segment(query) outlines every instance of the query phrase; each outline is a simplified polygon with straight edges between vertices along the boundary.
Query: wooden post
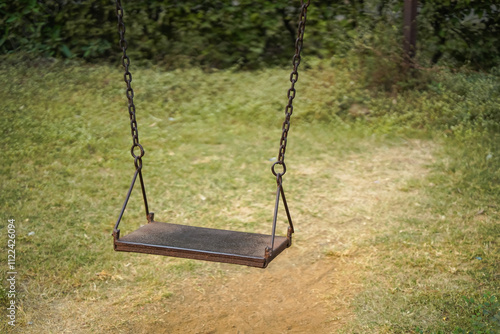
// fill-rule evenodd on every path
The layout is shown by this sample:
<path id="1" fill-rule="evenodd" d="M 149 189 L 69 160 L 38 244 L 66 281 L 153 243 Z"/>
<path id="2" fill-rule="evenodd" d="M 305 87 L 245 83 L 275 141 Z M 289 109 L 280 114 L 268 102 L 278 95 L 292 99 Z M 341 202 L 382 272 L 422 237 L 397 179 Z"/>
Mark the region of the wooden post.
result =
<path id="1" fill-rule="evenodd" d="M 407 58 L 409 60 L 415 56 L 416 52 L 416 42 L 417 26 L 416 22 L 417 6 L 417 0 L 405 0 L 404 5 L 404 51 Z"/>

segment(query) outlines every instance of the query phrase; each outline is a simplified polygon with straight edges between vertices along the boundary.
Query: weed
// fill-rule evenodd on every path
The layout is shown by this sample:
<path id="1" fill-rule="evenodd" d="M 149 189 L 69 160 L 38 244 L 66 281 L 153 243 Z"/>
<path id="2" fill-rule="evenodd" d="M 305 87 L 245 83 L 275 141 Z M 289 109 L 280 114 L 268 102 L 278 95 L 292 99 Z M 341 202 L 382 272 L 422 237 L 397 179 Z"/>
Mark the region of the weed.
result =
<path id="1" fill-rule="evenodd" d="M 500 303 L 497 297 L 490 293 L 486 293 L 477 300 L 472 297 L 464 297 L 468 309 L 470 325 L 466 329 L 460 328 L 456 329 L 453 333 L 462 334 L 472 333 L 479 334 L 489 334 L 498 333 L 500 330 Z"/>

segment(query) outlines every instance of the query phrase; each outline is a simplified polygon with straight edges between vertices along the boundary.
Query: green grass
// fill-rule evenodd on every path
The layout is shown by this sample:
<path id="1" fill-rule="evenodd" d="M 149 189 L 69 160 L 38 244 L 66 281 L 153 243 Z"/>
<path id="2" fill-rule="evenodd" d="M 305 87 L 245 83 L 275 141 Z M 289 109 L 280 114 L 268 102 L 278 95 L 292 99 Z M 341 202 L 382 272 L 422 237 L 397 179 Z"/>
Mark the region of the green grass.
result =
<path id="1" fill-rule="evenodd" d="M 331 178 L 330 160 L 342 161 L 351 154 L 368 155 L 381 146 L 399 146 L 416 137 L 436 142 L 435 162 L 428 177 L 408 181 L 403 189 L 413 200 L 395 210 L 396 220 L 376 229 L 355 245 L 361 255 L 376 248 L 376 255 L 362 264 L 363 288 L 352 301 L 357 318 L 344 329 L 349 332 L 493 333 L 498 329 L 499 265 L 500 142 L 498 132 L 499 78 L 478 74 L 435 73 L 428 89 L 403 92 L 396 97 L 379 92 L 368 91 L 349 68 L 334 68 L 312 60 L 308 71 L 300 76 L 287 155 L 289 166 L 285 187 L 299 200 L 314 188 L 327 187 L 330 192 L 344 185 Z M 149 258 L 112 252 L 111 232 L 134 171 L 130 150 L 131 142 L 121 69 L 105 66 L 85 66 L 46 63 L 39 66 L 3 64 L 0 68 L 0 82 L 2 150 L 0 208 L 1 243 L 6 244 L 5 227 L 8 216 L 16 218 L 20 291 L 18 300 L 26 312 L 71 295 L 75 301 L 105 298 L 121 285 L 130 288 L 129 296 L 141 296 L 142 303 L 163 303 L 173 295 L 167 285 L 179 279 L 223 275 L 218 268 L 202 262 L 175 260 L 156 267 Z M 150 206 L 158 220 L 205 226 L 268 233 L 275 181 L 269 171 L 278 149 L 289 71 L 275 68 L 256 72 L 223 71 L 208 73 L 195 69 L 165 72 L 158 68 L 132 69 L 140 139 L 145 148 L 144 171 Z M 136 188 L 121 226 L 123 234 L 145 223 L 140 196 Z M 297 165 L 320 166 L 321 170 L 306 180 L 295 175 Z M 304 210 L 301 214 L 321 216 L 325 212 Z M 28 319 L 19 311 L 21 326 L 27 326 Z M 6 304 L 5 291 L 0 290 L 2 309 Z M 143 286 L 143 295 L 133 290 L 135 284 Z"/>

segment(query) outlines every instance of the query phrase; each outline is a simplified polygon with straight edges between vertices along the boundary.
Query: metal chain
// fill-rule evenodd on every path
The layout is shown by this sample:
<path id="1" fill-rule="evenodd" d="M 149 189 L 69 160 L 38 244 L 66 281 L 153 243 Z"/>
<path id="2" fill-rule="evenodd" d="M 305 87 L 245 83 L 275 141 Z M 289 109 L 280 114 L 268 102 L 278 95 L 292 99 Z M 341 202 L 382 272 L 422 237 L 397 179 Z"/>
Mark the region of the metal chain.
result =
<path id="1" fill-rule="evenodd" d="M 296 94 L 295 84 L 298 80 L 298 69 L 301 59 L 300 55 L 302 48 L 307 15 L 307 9 L 310 3 L 310 0 L 307 1 L 301 0 L 301 10 L 299 20 L 297 38 L 295 44 L 295 53 L 292 61 L 293 69 L 290 75 L 291 86 L 287 93 L 288 101 L 285 110 L 285 119 L 283 123 L 278 158 L 272 167 L 272 173 L 276 176 L 280 178 L 286 173 L 286 166 L 284 162 L 287 142 L 287 138 L 290 126 L 290 118 L 293 112 L 293 100 Z M 145 152 L 142 146 L 139 142 L 139 138 L 136 117 L 136 110 L 133 100 L 134 96 L 134 92 L 131 86 L 132 76 L 129 70 L 130 60 L 126 53 L 128 45 L 125 39 L 125 26 L 123 20 L 123 8 L 120 0 L 116 0 L 116 12 L 118 20 L 118 30 L 120 37 L 120 46 L 123 52 L 122 59 L 122 64 L 124 68 L 124 80 L 127 86 L 126 94 L 128 101 L 128 109 L 130 118 L 131 132 L 133 143 L 131 150 L 131 154 L 134 158 L 134 162 L 136 169 L 142 168 L 142 158 Z M 283 169 L 281 173 L 275 171 L 275 165 L 281 165 Z M 136 156 L 135 150 L 138 146 L 140 154 Z"/>
<path id="2" fill-rule="evenodd" d="M 301 59 L 300 55 L 302 48 L 307 15 L 307 9 L 310 4 L 310 0 L 307 1 L 301 0 L 301 8 L 299 20 L 297 38 L 295 44 L 295 53 L 292 59 L 293 69 L 290 75 L 291 86 L 287 93 L 288 101 L 285 110 L 285 119 L 283 123 L 278 157 L 277 161 L 273 164 L 271 169 L 273 174 L 277 177 L 278 184 L 281 185 L 281 178 L 286 172 L 286 166 L 284 162 L 287 142 L 287 138 L 290 127 L 290 118 L 293 112 L 293 100 L 296 95 L 295 83 L 298 81 L 298 69 Z M 282 165 L 282 172 L 275 172 L 275 165 Z"/>
<path id="3" fill-rule="evenodd" d="M 126 93 L 128 101 L 128 109 L 130 120 L 131 132 L 133 143 L 131 150 L 131 154 L 134 159 L 134 164 L 137 170 L 142 168 L 142 157 L 144 156 L 145 152 L 139 141 L 138 127 L 136 119 L 136 110 L 133 99 L 134 97 L 134 92 L 131 86 L 132 76 L 129 70 L 130 60 L 126 53 L 128 45 L 127 41 L 125 39 L 125 26 L 123 20 L 123 8 L 120 0 L 116 0 L 116 13 L 118 21 L 118 31 L 120 38 L 120 47 L 123 53 L 122 58 L 122 64 L 124 68 L 124 80 L 127 86 Z M 137 147 L 140 151 L 138 155 L 134 152 Z"/>

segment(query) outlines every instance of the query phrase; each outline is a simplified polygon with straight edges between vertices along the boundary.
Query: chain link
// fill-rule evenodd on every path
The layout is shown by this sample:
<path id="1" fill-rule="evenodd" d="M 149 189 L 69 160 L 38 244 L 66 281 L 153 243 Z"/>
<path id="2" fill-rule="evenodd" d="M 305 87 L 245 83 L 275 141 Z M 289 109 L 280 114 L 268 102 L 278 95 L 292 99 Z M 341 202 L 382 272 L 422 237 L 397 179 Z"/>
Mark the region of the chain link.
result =
<path id="1" fill-rule="evenodd" d="M 120 38 L 119 44 L 123 54 L 122 57 L 122 65 L 124 69 L 124 80 L 127 86 L 126 95 L 128 102 L 128 110 L 130 119 L 131 133 L 133 144 L 131 148 L 131 154 L 134 159 L 134 164 L 137 170 L 142 168 L 142 157 L 144 156 L 145 152 L 139 141 L 138 127 L 136 117 L 136 110 L 133 99 L 134 97 L 134 92 L 131 86 L 132 76 L 129 70 L 130 62 L 130 58 L 127 56 L 126 51 L 128 47 L 128 43 L 125 39 L 125 27 L 123 19 L 124 12 L 120 0 L 116 0 L 116 13 L 118 21 L 118 31 Z M 136 148 L 139 148 L 139 154 L 134 153 Z"/>
<path id="2" fill-rule="evenodd" d="M 287 138 L 290 127 L 290 118 L 293 112 L 293 100 L 296 95 L 295 83 L 298 81 L 298 67 L 301 61 L 301 56 L 300 56 L 302 48 L 307 15 L 307 9 L 310 4 L 310 0 L 307 1 L 301 0 L 301 8 L 298 27 L 297 38 L 295 44 L 295 53 L 292 59 L 293 70 L 290 75 L 291 86 L 287 93 L 288 102 L 285 108 L 285 119 L 282 126 L 282 133 L 281 137 L 278 157 L 277 161 L 273 164 L 271 169 L 273 174 L 277 177 L 278 184 L 281 185 L 282 177 L 286 172 L 286 166 L 284 161 L 286 152 Z M 282 166 L 282 171 L 278 173 L 275 169 L 277 164 Z"/>

